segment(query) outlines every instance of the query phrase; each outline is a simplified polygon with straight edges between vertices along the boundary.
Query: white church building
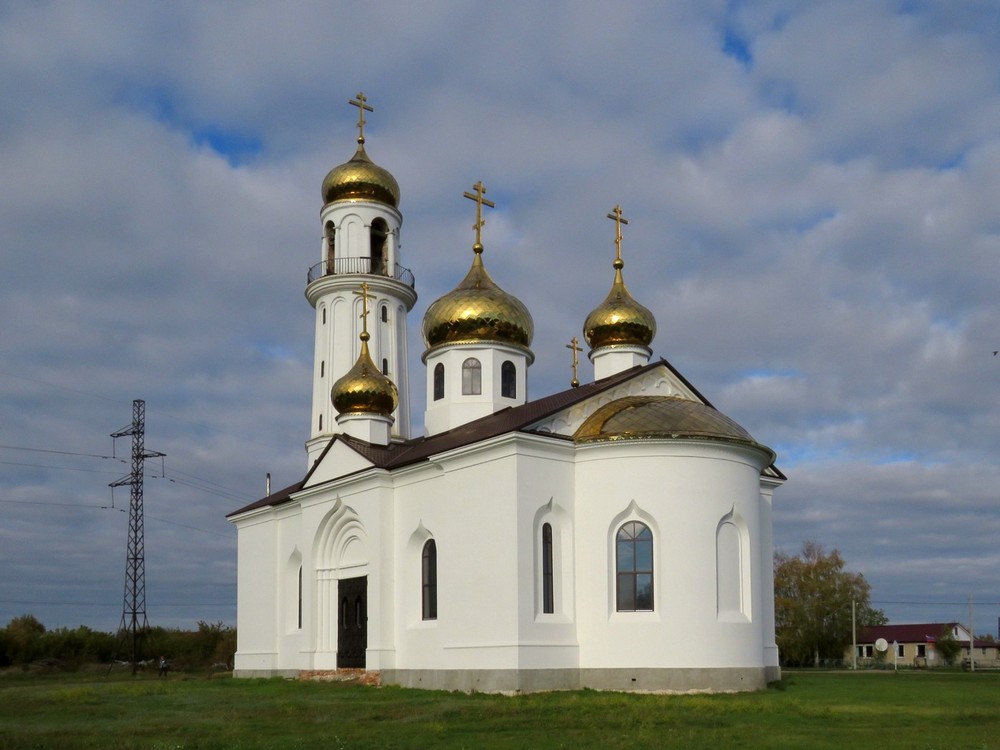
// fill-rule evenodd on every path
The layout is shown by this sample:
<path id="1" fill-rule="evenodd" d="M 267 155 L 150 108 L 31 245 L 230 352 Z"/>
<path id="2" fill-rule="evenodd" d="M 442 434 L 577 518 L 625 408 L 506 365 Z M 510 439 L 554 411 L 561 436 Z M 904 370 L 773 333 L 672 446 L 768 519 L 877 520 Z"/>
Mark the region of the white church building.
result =
<path id="1" fill-rule="evenodd" d="M 713 406 L 666 360 L 652 358 L 654 315 L 632 297 L 623 280 L 621 209 L 614 208 L 616 255 L 610 292 L 581 323 L 595 379 L 536 400 L 527 399 L 534 321 L 523 303 L 493 282 L 484 265 L 482 183 L 466 194 L 478 206 L 470 270 L 456 287 L 429 306 L 422 321 L 427 408 L 424 436 L 410 435 L 406 323 L 417 298 L 413 275 L 401 263 L 399 185 L 365 150 L 364 113 L 371 110 L 359 93 L 359 146 L 351 160 L 331 170 L 322 184 L 322 249 L 304 293 L 316 312 L 312 412 L 304 478 L 229 515 L 238 532 L 238 677 L 285 676 L 350 668 L 377 673 L 381 683 L 423 688 L 516 692 L 579 688 L 670 691 L 759 689 L 780 676 L 774 630 L 772 563 L 772 494 L 785 478 L 774 465 L 775 454 Z"/>

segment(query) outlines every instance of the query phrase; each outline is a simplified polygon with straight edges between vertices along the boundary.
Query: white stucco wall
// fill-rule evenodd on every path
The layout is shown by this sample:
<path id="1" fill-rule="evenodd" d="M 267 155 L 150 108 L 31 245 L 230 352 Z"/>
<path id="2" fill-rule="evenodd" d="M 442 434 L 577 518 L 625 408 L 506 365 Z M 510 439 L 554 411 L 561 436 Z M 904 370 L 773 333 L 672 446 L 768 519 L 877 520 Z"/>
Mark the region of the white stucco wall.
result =
<path id="1" fill-rule="evenodd" d="M 763 451 L 725 443 L 681 440 L 626 441 L 579 445 L 563 439 L 514 433 L 450 452 L 393 473 L 373 468 L 301 491 L 293 501 L 279 508 L 255 512 L 239 521 L 240 586 L 238 670 L 334 669 L 336 665 L 336 588 L 339 577 L 368 576 L 368 670 L 412 670 L 416 675 L 457 671 L 551 670 L 704 669 L 762 668 L 776 665 L 770 585 L 770 495 L 761 491 L 760 472 L 768 457 Z M 629 519 L 648 524 L 654 536 L 654 609 L 650 612 L 617 612 L 615 596 L 615 533 Z M 438 619 L 421 619 L 421 551 L 430 537 L 437 543 Z M 731 569 L 735 558 L 717 553 L 720 522 L 732 525 L 721 538 L 740 538 L 738 582 L 724 586 L 729 604 L 720 612 L 718 597 L 718 562 Z M 541 527 L 546 522 L 553 527 L 554 613 L 541 611 Z M 289 625 L 296 560 L 303 566 L 303 628 Z"/>

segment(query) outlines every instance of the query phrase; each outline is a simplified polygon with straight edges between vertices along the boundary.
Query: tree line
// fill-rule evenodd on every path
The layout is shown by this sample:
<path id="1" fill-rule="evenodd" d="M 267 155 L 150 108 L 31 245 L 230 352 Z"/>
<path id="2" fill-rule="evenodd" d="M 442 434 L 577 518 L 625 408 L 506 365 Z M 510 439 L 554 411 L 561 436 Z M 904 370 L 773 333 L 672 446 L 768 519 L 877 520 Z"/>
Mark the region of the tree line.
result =
<path id="1" fill-rule="evenodd" d="M 87 627 L 47 629 L 34 615 L 27 614 L 13 618 L 0 632 L 0 667 L 27 667 L 34 664 L 75 670 L 85 664 L 109 664 L 128 659 L 126 640 L 118 634 L 99 631 Z M 236 647 L 236 629 L 222 624 L 199 621 L 195 630 L 168 629 L 161 627 L 150 627 L 141 635 L 140 659 L 153 661 L 162 656 L 168 659 L 172 668 L 183 670 L 200 670 L 223 665 L 231 669 Z"/>
<path id="2" fill-rule="evenodd" d="M 863 575 L 845 570 L 845 562 L 837 549 L 828 553 L 816 542 L 806 541 L 798 555 L 788 555 L 776 550 L 774 557 L 775 617 L 776 640 L 782 663 L 787 666 L 815 666 L 843 660 L 846 647 L 852 643 L 852 601 L 857 629 L 889 623 L 885 612 L 870 605 L 870 586 Z M 86 626 L 49 630 L 29 613 L 12 619 L 0 633 L 0 667 L 25 666 L 43 660 L 50 660 L 68 668 L 74 668 L 86 663 L 107 663 L 127 658 L 124 639 L 115 634 L 92 630 Z M 199 621 L 195 631 L 151 627 L 144 633 L 141 644 L 142 658 L 152 660 L 164 656 L 177 669 L 202 669 L 217 665 L 231 667 L 236 648 L 236 629 L 222 624 Z M 951 644 L 939 642 L 939 650 L 952 652 Z"/>

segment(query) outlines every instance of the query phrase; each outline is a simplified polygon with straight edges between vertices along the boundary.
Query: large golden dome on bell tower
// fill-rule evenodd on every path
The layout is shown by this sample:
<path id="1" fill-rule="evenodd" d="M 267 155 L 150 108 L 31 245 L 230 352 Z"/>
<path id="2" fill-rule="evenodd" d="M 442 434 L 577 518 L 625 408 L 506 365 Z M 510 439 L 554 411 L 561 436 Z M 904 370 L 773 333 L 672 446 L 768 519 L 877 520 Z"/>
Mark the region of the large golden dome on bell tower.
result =
<path id="1" fill-rule="evenodd" d="M 367 102 L 365 95 L 359 92 L 356 98 L 349 102 L 359 108 L 358 135 L 358 147 L 354 156 L 347 162 L 333 168 L 326 176 L 322 184 L 322 197 L 325 204 L 340 200 L 367 200 L 385 203 L 393 207 L 398 207 L 400 196 L 399 186 L 392 174 L 372 161 L 365 151 L 364 121 L 364 112 L 374 110 Z"/>

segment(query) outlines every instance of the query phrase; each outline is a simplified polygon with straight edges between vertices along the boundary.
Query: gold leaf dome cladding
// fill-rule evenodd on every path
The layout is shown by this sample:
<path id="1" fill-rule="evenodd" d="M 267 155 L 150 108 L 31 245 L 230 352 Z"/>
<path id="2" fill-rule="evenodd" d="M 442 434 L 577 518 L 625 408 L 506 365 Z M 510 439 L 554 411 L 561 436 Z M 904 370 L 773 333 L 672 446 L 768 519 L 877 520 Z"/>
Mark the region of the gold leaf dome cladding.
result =
<path id="1" fill-rule="evenodd" d="M 575 442 L 593 442 L 642 439 L 700 439 L 735 443 L 756 447 L 769 452 L 768 448 L 756 442 L 748 432 L 733 420 L 712 407 L 699 402 L 673 396 L 632 396 L 618 399 L 599 408 L 583 422 L 572 437 Z"/>
<path id="2" fill-rule="evenodd" d="M 350 161 L 335 167 L 326 175 L 322 185 L 322 196 L 325 204 L 338 200 L 371 200 L 398 207 L 400 195 L 398 183 L 388 171 L 372 162 L 365 151 L 363 142 L 359 142 L 357 151 Z"/>
<path id="3" fill-rule="evenodd" d="M 380 372 L 371 359 L 367 343 L 369 335 L 363 332 L 361 350 L 357 362 L 348 372 L 334 383 L 331 392 L 333 404 L 338 413 L 372 413 L 387 416 L 394 411 L 398 403 L 398 390 L 394 383 Z"/>
<path id="4" fill-rule="evenodd" d="M 472 266 L 463 281 L 453 290 L 430 305 L 423 319 L 423 335 L 428 348 L 443 344 L 476 341 L 494 341 L 526 348 L 530 346 L 533 336 L 533 321 L 526 307 L 520 300 L 504 291 L 491 279 L 482 261 L 482 245 L 477 244 Z"/>
<path id="5" fill-rule="evenodd" d="M 649 346 L 656 334 L 656 321 L 651 311 L 639 303 L 632 297 L 624 283 L 621 269 L 623 265 L 621 259 L 614 262 L 615 274 L 613 285 L 606 299 L 591 312 L 586 318 L 583 331 L 585 338 L 592 349 L 606 346 L 629 345 Z"/>

